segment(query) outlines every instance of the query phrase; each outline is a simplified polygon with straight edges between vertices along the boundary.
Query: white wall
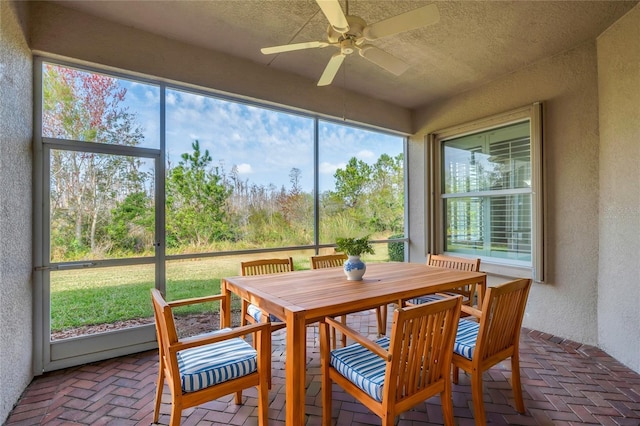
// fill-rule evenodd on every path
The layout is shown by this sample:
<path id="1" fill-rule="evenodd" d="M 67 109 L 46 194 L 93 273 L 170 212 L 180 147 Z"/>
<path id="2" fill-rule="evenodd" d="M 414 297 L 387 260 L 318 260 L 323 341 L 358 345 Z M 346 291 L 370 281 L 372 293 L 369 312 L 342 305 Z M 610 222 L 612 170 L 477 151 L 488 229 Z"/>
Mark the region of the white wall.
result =
<path id="1" fill-rule="evenodd" d="M 599 84 L 600 134 L 600 168 L 599 239 L 598 320 L 599 345 L 602 349 L 636 371 L 640 371 L 640 6 L 637 6 L 599 37 L 597 41 Z"/>
<path id="2" fill-rule="evenodd" d="M 31 185 L 32 161 L 31 145 L 32 127 L 32 66 L 31 55 L 21 28 L 21 22 L 24 15 L 24 5 L 1 1 L 0 7 L 0 210 L 0 423 L 3 423 L 15 403 L 32 378 L 32 291 L 31 286 L 32 240 L 31 214 L 32 210 Z"/>
<path id="3" fill-rule="evenodd" d="M 410 215 L 412 247 L 411 261 L 425 261 L 425 231 L 422 225 L 425 215 L 422 201 L 424 193 L 425 147 L 424 136 L 429 133 L 507 111 L 539 101 L 544 101 L 544 153 L 546 160 L 546 201 L 548 214 L 546 247 L 548 258 L 547 278 L 545 284 L 536 283 L 532 288 L 524 320 L 524 326 L 587 344 L 597 345 L 597 323 L 596 319 L 598 258 L 598 111 L 596 46 L 595 40 L 501 78 L 473 91 L 467 92 L 417 111 L 415 123 L 418 131 L 411 139 L 409 150 L 410 168 Z"/>

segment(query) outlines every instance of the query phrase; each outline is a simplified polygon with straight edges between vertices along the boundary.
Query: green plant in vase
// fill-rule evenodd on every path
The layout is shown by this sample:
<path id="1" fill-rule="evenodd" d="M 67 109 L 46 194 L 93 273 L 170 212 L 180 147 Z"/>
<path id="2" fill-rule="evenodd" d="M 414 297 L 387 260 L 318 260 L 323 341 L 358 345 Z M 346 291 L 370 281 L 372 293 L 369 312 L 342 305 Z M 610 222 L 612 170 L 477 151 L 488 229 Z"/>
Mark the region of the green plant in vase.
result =
<path id="1" fill-rule="evenodd" d="M 366 270 L 366 264 L 359 258 L 363 254 L 374 254 L 374 250 L 369 241 L 369 235 L 361 238 L 337 238 L 336 243 L 336 250 L 347 254 L 349 258 L 344 262 L 344 270 L 348 280 L 358 281 L 361 280 Z"/>
<path id="2" fill-rule="evenodd" d="M 360 256 L 365 253 L 368 254 L 373 254 L 375 253 L 373 248 L 369 241 L 369 235 L 361 238 L 337 238 L 336 243 L 336 250 L 344 253 L 350 256 Z"/>

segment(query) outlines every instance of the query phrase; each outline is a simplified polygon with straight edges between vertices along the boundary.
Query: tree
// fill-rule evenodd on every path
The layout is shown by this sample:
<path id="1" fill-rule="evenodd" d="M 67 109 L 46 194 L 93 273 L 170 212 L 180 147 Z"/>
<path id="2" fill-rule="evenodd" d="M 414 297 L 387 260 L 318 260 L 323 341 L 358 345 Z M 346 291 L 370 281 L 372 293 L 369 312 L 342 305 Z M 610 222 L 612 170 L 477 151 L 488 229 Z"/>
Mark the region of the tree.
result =
<path id="1" fill-rule="evenodd" d="M 154 241 L 154 222 L 155 209 L 148 207 L 153 204 L 151 198 L 144 192 L 136 192 L 130 194 L 111 211 L 112 221 L 104 228 L 113 244 L 111 248 L 134 253 L 142 253 L 152 245 Z"/>
<path id="2" fill-rule="evenodd" d="M 404 215 L 404 183 L 403 154 L 399 154 L 395 157 L 392 157 L 387 154 L 382 154 L 373 166 L 371 176 L 371 181 L 368 188 L 369 192 L 367 209 L 369 210 L 367 215 L 370 219 L 370 224 L 373 229 L 377 231 L 390 231 L 394 233 L 403 231 Z"/>
<path id="3" fill-rule="evenodd" d="M 218 168 L 211 167 L 212 158 L 207 150 L 201 152 L 198 139 L 192 143 L 193 152 L 181 154 L 182 159 L 176 167 L 168 171 L 166 183 L 167 225 L 167 244 L 174 247 L 184 245 L 206 246 L 216 241 L 233 239 L 234 235 L 231 214 L 227 206 L 227 202 L 232 193 L 232 189 L 224 185 L 224 179 L 219 172 Z"/>
<path id="4" fill-rule="evenodd" d="M 140 172 L 140 160 L 120 156 L 63 150 L 51 150 L 51 205 L 52 243 L 61 245 L 53 250 L 63 255 L 67 248 L 74 247 L 81 254 L 88 247 L 94 254 L 100 247 L 108 249 L 111 245 L 109 240 L 97 241 L 97 235 L 105 237 L 109 234 L 98 229 L 110 222 L 109 214 L 119 200 L 123 200 L 128 194 L 144 190 L 147 174 Z M 43 75 L 43 136 L 60 139 L 135 146 L 143 140 L 142 128 L 136 121 L 136 116 L 122 105 L 127 91 L 121 87 L 116 79 L 104 75 L 79 71 L 71 68 L 53 65 L 45 65 Z"/>
<path id="5" fill-rule="evenodd" d="M 372 233 L 395 233 L 403 231 L 404 217 L 404 186 L 403 153 L 393 157 L 383 153 L 374 164 L 370 165 L 354 157 L 350 159 L 345 168 L 336 170 L 335 175 L 335 191 L 329 191 L 322 196 L 323 210 L 327 217 L 332 218 L 329 226 L 323 221 L 324 230 L 322 231 L 325 238 L 335 235 L 342 236 L 360 232 L 365 229 Z"/>
<path id="6" fill-rule="evenodd" d="M 371 177 L 371 168 L 368 164 L 361 160 L 356 159 L 356 157 L 352 157 L 347 164 L 344 169 L 337 169 L 334 176 L 336 180 L 336 188 L 335 195 L 344 201 L 345 207 L 352 208 L 356 207 L 367 190 L 367 185 L 370 181 Z"/>
<path id="7" fill-rule="evenodd" d="M 280 192 L 276 197 L 278 209 L 278 212 L 282 215 L 285 226 L 280 233 L 285 234 L 289 237 L 288 245 L 303 244 L 309 244 L 313 239 L 312 231 L 313 229 L 313 200 L 311 196 L 303 192 L 300 181 L 301 179 L 301 170 L 297 168 L 292 168 L 289 175 L 291 187 L 288 191 L 283 185 Z"/>

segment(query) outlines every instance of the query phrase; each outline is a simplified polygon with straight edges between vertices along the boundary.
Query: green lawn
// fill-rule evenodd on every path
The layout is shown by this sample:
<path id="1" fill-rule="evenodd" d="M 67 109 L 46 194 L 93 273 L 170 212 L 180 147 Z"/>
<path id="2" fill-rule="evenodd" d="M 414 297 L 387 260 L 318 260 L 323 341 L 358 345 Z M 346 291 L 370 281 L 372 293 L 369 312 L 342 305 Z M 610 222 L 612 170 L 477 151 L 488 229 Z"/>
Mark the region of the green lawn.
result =
<path id="1" fill-rule="evenodd" d="M 113 323 L 119 321 L 143 318 L 151 318 L 153 314 L 150 298 L 150 290 L 154 285 L 155 265 L 134 265 L 117 267 L 55 271 L 51 272 L 51 331 L 55 332 L 90 325 Z M 166 268 L 166 293 L 168 301 L 220 293 L 220 281 L 222 277 L 239 275 L 239 265 L 242 260 L 248 260 L 248 256 L 227 256 L 221 257 L 174 261 L 168 261 Z M 259 257 L 279 257 L 290 256 L 294 258 L 295 269 L 310 269 L 311 250 L 292 253 L 263 253 Z M 218 311 L 219 303 L 210 303 L 179 309 L 177 315 Z M 367 262 L 381 262 L 389 260 L 385 244 L 376 246 L 376 254 L 364 257 Z M 232 302 L 232 309 L 240 309 L 240 301 L 234 298 Z"/>

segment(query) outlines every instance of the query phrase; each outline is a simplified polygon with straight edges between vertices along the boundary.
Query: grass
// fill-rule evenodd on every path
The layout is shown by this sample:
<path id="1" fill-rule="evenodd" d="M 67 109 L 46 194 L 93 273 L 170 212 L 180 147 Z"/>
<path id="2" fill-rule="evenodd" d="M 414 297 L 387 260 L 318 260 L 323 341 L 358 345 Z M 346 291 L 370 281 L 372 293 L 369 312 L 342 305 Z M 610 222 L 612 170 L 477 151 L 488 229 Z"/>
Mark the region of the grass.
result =
<path id="1" fill-rule="evenodd" d="M 153 314 L 150 299 L 150 290 L 155 284 L 155 266 L 151 264 L 123 266 L 104 268 L 55 271 L 51 273 L 51 331 L 56 332 L 91 325 L 105 324 L 134 319 L 151 318 Z M 293 256 L 296 270 L 310 269 L 311 250 L 293 252 L 265 253 L 249 256 L 230 256 L 173 261 L 166 262 L 166 294 L 168 301 L 220 293 L 220 282 L 222 277 L 238 275 L 240 262 L 248 259 Z M 179 309 L 175 314 L 182 315 L 197 313 L 214 312 L 219 310 L 219 303 L 209 303 Z M 375 244 L 376 254 L 363 257 L 366 262 L 388 262 L 387 244 Z M 232 309 L 240 309 L 239 300 L 235 297 L 232 301 Z"/>

